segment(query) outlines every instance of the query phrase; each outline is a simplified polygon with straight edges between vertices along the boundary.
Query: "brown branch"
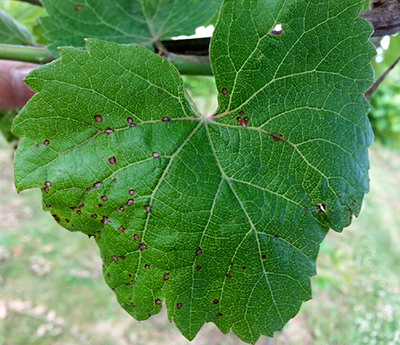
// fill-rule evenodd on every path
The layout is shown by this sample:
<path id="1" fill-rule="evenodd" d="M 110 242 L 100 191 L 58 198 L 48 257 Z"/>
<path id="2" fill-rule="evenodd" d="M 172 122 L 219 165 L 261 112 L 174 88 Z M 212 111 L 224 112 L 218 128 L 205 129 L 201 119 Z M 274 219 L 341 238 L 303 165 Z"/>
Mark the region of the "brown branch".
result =
<path id="1" fill-rule="evenodd" d="M 360 16 L 364 18 L 370 22 L 374 27 L 375 31 L 373 36 L 379 36 L 392 35 L 400 31 L 400 0 L 371 0 L 371 10 L 361 13 Z"/>
<path id="2" fill-rule="evenodd" d="M 382 75 L 374 84 L 365 94 L 366 99 L 370 99 L 376 90 L 380 85 L 386 78 L 388 75 L 396 66 L 400 61 L 400 55 L 396 60 Z"/>

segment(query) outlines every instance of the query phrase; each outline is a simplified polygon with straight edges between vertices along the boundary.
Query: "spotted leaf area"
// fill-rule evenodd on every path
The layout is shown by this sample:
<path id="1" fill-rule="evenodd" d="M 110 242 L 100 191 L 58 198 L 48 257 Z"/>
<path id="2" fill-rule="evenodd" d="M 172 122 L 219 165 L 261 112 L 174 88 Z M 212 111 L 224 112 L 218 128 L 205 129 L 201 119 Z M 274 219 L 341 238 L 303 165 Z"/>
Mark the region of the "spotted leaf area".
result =
<path id="1" fill-rule="evenodd" d="M 47 37 L 52 43 L 49 48 L 55 53 L 58 46 L 72 46 L 79 47 L 84 46 L 84 38 L 96 38 L 123 44 L 139 44 L 150 48 L 156 41 L 186 34 L 193 35 L 196 27 L 207 24 L 216 14 L 221 5 L 222 0 L 100 0 L 42 0 L 49 16 L 41 19 Z"/>
<path id="2" fill-rule="evenodd" d="M 184 94 L 181 77 L 168 61 L 139 46 L 124 46 L 94 39 L 86 41 L 87 49 L 61 48 L 60 59 L 31 73 L 26 81 L 37 93 L 14 121 L 14 132 L 23 138 L 16 155 L 15 178 L 17 189 L 42 188 L 44 206 L 59 224 L 71 231 L 80 231 L 94 238 L 100 248 L 105 279 L 124 309 L 136 319 L 145 320 L 158 313 L 165 303 L 170 318 L 188 339 L 193 339 L 205 322 L 214 322 L 224 333 L 232 331 L 245 342 L 253 343 L 262 335 L 271 336 L 297 314 L 302 303 L 311 298 L 310 277 L 315 274 L 318 249 L 330 227 L 340 232 L 360 210 L 364 194 L 368 191 L 368 148 L 373 138 L 366 114 L 369 105 L 362 94 L 374 80 L 370 63 L 375 51 L 369 40 L 372 30 L 369 24 L 357 17 L 363 1 L 275 0 L 225 0 L 211 44 L 211 60 L 219 92 L 219 110 L 208 119 L 194 112 Z M 279 24 L 279 35 L 274 29 Z"/>

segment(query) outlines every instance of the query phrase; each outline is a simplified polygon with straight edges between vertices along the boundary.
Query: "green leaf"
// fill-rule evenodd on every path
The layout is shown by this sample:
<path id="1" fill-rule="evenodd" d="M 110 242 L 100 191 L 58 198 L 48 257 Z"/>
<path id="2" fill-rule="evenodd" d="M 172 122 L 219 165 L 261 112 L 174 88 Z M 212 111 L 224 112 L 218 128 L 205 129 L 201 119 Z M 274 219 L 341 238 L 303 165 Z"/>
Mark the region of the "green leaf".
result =
<path id="1" fill-rule="evenodd" d="M 47 37 L 55 43 L 48 47 L 54 51 L 57 46 L 69 45 L 79 47 L 84 45 L 84 38 L 97 38 L 124 44 L 130 44 L 134 43 L 149 47 L 158 40 L 185 34 L 192 34 L 198 26 L 203 25 L 213 18 L 217 10 L 221 5 L 221 0 L 104 0 L 44 0 L 43 3 L 50 16 L 42 19 L 43 25 L 47 33 Z"/>
<path id="2" fill-rule="evenodd" d="M 17 141 L 18 138 L 11 133 L 11 129 L 12 123 L 14 119 L 18 112 L 16 109 L 12 109 L 8 110 L 1 110 L 0 113 L 0 131 L 3 135 L 6 140 L 10 143 L 14 141 Z"/>
<path id="3" fill-rule="evenodd" d="M 314 275 L 319 246 L 330 227 L 339 231 L 350 224 L 353 214 L 358 215 L 364 194 L 368 191 L 368 148 L 373 138 L 366 114 L 369 105 L 362 94 L 374 80 L 370 63 L 375 53 L 369 39 L 372 32 L 370 25 L 357 17 L 363 1 L 345 0 L 339 2 L 258 0 L 225 0 L 212 42 L 211 58 L 219 93 L 219 110 L 213 117 L 204 118 L 192 111 L 184 95 L 182 80 L 174 67 L 164 59 L 139 46 L 122 46 L 97 40 L 87 40 L 88 51 L 62 47 L 60 60 L 32 72 L 26 82 L 37 93 L 14 121 L 14 132 L 24 138 L 18 148 L 15 164 L 15 180 L 18 190 L 42 188 L 44 206 L 64 228 L 94 236 L 103 258 L 105 279 L 126 311 L 140 321 L 158 313 L 165 301 L 169 317 L 188 339 L 193 339 L 205 322 L 214 322 L 224 332 L 232 331 L 245 342 L 253 343 L 263 334 L 271 336 L 297 314 L 302 302 L 311 298 L 310 277 Z M 279 36 L 269 33 L 279 22 L 284 32 Z"/>
<path id="4" fill-rule="evenodd" d="M 0 10 L 0 43 L 7 44 L 30 45 L 35 45 L 34 39 L 30 33 L 27 28 L 6 13 Z"/>

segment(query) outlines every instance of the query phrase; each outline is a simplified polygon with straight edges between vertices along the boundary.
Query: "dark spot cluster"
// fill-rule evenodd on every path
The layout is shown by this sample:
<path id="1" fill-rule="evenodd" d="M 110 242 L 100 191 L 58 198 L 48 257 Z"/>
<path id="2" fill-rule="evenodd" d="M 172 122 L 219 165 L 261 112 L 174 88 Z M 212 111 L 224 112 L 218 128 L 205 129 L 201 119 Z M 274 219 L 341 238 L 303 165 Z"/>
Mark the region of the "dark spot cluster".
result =
<path id="1" fill-rule="evenodd" d="M 137 125 L 134 121 L 132 117 L 128 117 L 127 120 L 128 123 L 130 128 L 133 128 L 137 126 Z"/>
<path id="2" fill-rule="evenodd" d="M 239 117 L 237 117 L 237 120 L 239 123 L 243 128 L 247 128 L 248 124 L 249 120 L 250 121 L 248 117 L 243 117 L 245 118 Z"/>

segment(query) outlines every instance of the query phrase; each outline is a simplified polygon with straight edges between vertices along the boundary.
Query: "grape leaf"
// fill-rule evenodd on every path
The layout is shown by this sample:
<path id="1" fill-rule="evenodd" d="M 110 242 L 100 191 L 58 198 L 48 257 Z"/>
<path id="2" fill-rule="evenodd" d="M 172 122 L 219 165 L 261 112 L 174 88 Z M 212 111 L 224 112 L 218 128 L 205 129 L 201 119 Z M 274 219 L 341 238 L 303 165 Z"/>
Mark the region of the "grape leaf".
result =
<path id="1" fill-rule="evenodd" d="M 0 10 L 0 43 L 7 44 L 30 45 L 35 45 L 35 41 L 33 37 L 25 26 L 20 23 L 13 18 L 2 10 Z"/>
<path id="2" fill-rule="evenodd" d="M 165 301 L 169 317 L 188 339 L 193 339 L 205 322 L 214 322 L 224 332 L 232 331 L 245 342 L 254 343 L 262 333 L 271 336 L 297 314 L 302 302 L 311 298 L 310 277 L 314 275 L 319 246 L 330 228 L 340 231 L 359 213 L 363 197 L 368 190 L 368 148 L 373 138 L 367 117 L 368 103 L 362 94 L 374 80 L 370 62 L 375 52 L 369 41 L 372 26 L 357 17 L 363 1 L 346 0 L 338 2 L 285 0 L 225 0 L 212 42 L 211 60 L 219 91 L 219 110 L 207 119 L 193 112 L 184 94 L 181 77 L 169 62 L 140 46 L 124 46 L 95 39 L 87 40 L 87 50 L 61 48 L 61 59 L 30 73 L 26 82 L 37 93 L 14 121 L 14 133 L 24 137 L 16 153 L 15 178 L 17 189 L 42 188 L 44 206 L 63 227 L 95 237 L 103 259 L 105 280 L 114 291 L 120 304 L 136 319 L 143 320 L 159 312 Z M 273 30 L 280 23 L 283 31 Z"/>
<path id="3" fill-rule="evenodd" d="M 221 0 L 101 0 L 43 0 L 44 5 L 50 16 L 41 19 L 46 32 L 46 37 L 55 42 L 49 48 L 54 51 L 57 46 L 68 45 L 79 47 L 84 45 L 84 38 L 97 38 L 124 44 L 130 44 L 134 43 L 150 47 L 158 40 L 185 34 L 192 34 L 198 26 L 203 25 L 213 18 L 217 10 L 221 5 Z"/>

